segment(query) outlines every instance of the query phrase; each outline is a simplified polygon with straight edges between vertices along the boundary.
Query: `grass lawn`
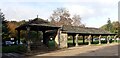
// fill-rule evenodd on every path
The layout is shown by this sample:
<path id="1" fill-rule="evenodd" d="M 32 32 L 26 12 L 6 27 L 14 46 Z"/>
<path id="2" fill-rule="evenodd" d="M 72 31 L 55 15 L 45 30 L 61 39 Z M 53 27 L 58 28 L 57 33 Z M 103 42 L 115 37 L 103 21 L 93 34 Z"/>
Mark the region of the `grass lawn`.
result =
<path id="1" fill-rule="evenodd" d="M 120 40 L 118 40 L 118 43 L 120 43 Z"/>
<path id="2" fill-rule="evenodd" d="M 78 40 L 78 44 L 80 45 L 88 45 L 88 43 L 89 42 L 85 41 L 85 44 L 83 44 L 83 40 Z M 68 46 L 73 46 L 73 40 L 68 40 L 67 44 L 68 42 Z M 99 41 L 97 39 L 96 41 L 93 41 L 93 43 L 90 44 L 98 45 L 99 43 Z M 108 42 L 103 40 L 101 41 L 101 45 L 104 44 L 106 44 Z M 109 43 L 114 43 L 114 40 L 113 40 Z M 119 40 L 117 41 L 115 42 L 118 43 L 116 42 L 120 43 L 120 40 Z"/>

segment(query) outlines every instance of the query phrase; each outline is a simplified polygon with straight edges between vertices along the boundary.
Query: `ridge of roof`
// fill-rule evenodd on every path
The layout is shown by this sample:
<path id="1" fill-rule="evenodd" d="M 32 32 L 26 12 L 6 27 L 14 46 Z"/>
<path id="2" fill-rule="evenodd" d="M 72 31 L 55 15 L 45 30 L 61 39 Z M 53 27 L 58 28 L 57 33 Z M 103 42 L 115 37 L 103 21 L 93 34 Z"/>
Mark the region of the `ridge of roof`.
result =
<path id="1" fill-rule="evenodd" d="M 69 26 L 65 25 L 67 26 L 63 26 L 63 28 L 65 31 L 64 32 L 77 33 L 86 33 L 99 34 L 114 34 L 110 32 L 99 28 L 90 27 L 86 27 L 76 26 Z"/>

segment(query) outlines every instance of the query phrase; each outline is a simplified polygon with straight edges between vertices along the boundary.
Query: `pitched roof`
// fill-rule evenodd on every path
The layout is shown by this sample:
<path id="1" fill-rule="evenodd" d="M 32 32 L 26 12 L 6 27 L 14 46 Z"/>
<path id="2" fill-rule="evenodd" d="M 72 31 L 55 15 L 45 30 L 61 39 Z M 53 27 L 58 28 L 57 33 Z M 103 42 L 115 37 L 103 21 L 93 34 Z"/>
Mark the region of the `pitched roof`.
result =
<path id="1" fill-rule="evenodd" d="M 73 33 L 77 33 L 90 34 L 114 34 L 108 31 L 106 31 L 102 29 L 98 28 L 86 27 L 75 26 L 71 26 L 65 25 L 61 28 L 65 31 L 62 32 Z"/>
<path id="2" fill-rule="evenodd" d="M 84 34 L 114 34 L 112 33 L 99 28 L 85 27 L 76 26 L 64 25 L 62 27 L 58 26 L 56 26 L 47 21 L 40 18 L 36 18 L 33 20 L 29 20 L 31 21 L 24 23 L 26 24 L 23 24 L 16 28 L 16 30 L 26 30 L 26 27 L 29 27 L 27 26 L 32 27 L 31 30 L 51 30 L 55 29 L 62 28 L 63 32 L 72 33 L 77 33 L 81 34 L 79 33 Z"/>
<path id="3" fill-rule="evenodd" d="M 34 19 L 29 21 L 24 24 L 23 24 L 16 28 L 16 30 L 26 30 L 26 27 L 29 27 L 27 26 L 32 27 L 35 29 L 35 27 L 40 27 L 41 25 L 41 28 L 47 29 L 48 28 L 49 29 L 50 28 L 54 29 L 52 28 L 61 28 L 52 24 L 46 20 L 44 20 L 40 18 L 36 18 Z M 36 29 L 37 29 L 38 28 L 36 28 Z"/>

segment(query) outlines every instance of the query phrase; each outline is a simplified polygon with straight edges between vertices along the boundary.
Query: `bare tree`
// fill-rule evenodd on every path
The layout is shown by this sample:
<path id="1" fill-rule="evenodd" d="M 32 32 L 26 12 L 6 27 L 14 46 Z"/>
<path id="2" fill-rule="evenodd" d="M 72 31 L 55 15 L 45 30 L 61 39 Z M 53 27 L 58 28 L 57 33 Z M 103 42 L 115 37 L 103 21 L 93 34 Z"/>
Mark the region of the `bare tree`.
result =
<path id="1" fill-rule="evenodd" d="M 80 15 L 76 15 L 76 14 L 72 17 L 73 21 L 72 25 L 75 26 L 82 26 L 84 24 L 81 23 L 81 19 Z"/>
<path id="2" fill-rule="evenodd" d="M 72 21 L 71 17 L 70 19 L 70 14 L 68 10 L 65 8 L 57 8 L 57 9 L 52 12 L 54 13 L 50 16 L 51 22 L 52 23 L 58 25 L 56 26 L 67 25 L 71 25 Z"/>

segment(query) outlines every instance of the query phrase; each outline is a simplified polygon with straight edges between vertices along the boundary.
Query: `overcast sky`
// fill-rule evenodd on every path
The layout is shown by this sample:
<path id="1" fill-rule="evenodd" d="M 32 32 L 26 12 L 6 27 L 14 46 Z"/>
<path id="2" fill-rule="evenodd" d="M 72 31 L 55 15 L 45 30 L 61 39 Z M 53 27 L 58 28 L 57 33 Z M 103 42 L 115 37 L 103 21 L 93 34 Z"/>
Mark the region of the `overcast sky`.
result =
<path id="1" fill-rule="evenodd" d="M 118 21 L 118 1 L 120 0 L 83 0 L 85 1 L 81 0 L 57 0 L 59 1 L 53 0 L 42 0 L 44 1 L 36 0 L 19 0 L 21 1 L 17 0 L 1 0 L 0 3 L 0 9 L 2 9 L 2 11 L 5 15 L 6 20 L 11 20 L 20 21 L 25 19 L 26 20 L 33 19 L 37 17 L 38 14 L 40 16 L 38 17 L 45 19 L 49 19 L 50 16 L 56 8 L 61 8 L 63 7 L 68 9 L 70 13 L 71 14 L 72 14 L 71 16 L 75 14 L 77 14 L 81 16 L 82 20 L 83 21 L 80 21 L 88 27 L 97 27 L 97 28 L 102 26 L 103 25 L 107 23 L 108 17 L 112 22 L 114 21 Z"/>

